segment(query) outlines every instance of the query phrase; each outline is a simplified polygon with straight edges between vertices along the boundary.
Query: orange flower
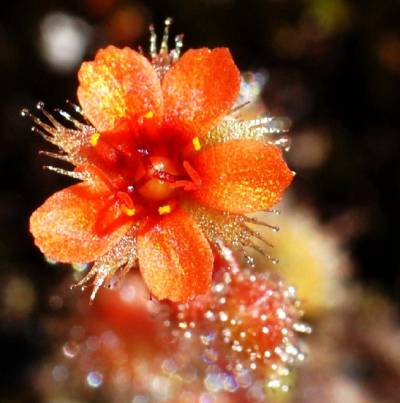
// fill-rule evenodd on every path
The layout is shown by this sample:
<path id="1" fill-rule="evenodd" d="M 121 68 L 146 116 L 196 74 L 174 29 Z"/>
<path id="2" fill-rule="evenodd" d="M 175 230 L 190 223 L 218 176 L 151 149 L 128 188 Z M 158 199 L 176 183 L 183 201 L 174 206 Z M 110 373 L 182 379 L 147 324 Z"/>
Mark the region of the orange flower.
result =
<path id="1" fill-rule="evenodd" d="M 44 110 L 52 126 L 33 118 L 48 134 L 41 133 L 45 138 L 58 146 L 64 153 L 46 154 L 69 162 L 76 166 L 74 173 L 52 167 L 48 168 L 82 180 L 82 182 L 56 193 L 32 214 L 30 226 L 36 244 L 46 256 L 61 262 L 95 263 L 81 284 L 95 277 L 93 299 L 100 285 L 108 285 L 119 268 L 122 275 L 133 266 L 138 266 L 149 289 L 159 299 L 167 298 L 174 301 L 186 301 L 210 288 L 213 263 L 212 245 L 221 241 L 243 250 L 244 246 L 255 247 L 250 238 L 259 235 L 245 224 L 252 221 L 242 214 L 268 209 L 280 200 L 283 191 L 292 181 L 292 173 L 283 161 L 281 150 L 270 141 L 265 120 L 245 122 L 224 119 L 230 112 L 239 92 L 240 75 L 227 48 L 190 50 L 177 61 L 180 49 L 167 53 L 164 39 L 160 54 L 153 53 L 152 62 L 130 48 L 120 49 L 111 46 L 99 51 L 94 61 L 83 63 L 79 72 L 78 98 L 88 124 L 82 124 L 64 112 L 63 116 L 75 124 L 75 129 L 65 128 Z"/>

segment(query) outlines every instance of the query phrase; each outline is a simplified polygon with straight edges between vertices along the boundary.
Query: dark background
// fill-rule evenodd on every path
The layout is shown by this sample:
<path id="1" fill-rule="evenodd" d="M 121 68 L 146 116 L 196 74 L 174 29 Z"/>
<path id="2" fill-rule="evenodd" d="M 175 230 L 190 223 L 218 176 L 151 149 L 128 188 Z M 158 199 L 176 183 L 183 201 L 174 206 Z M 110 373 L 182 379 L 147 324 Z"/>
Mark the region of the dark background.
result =
<path id="1" fill-rule="evenodd" d="M 31 363 L 45 353 L 48 345 L 40 325 L 40 318 L 48 309 L 48 292 L 69 271 L 65 267 L 49 268 L 36 248 L 28 231 L 29 215 L 52 193 L 71 183 L 68 179 L 41 169 L 49 160 L 37 154 L 39 149 L 49 149 L 40 136 L 30 133 L 30 121 L 19 116 L 23 107 L 33 110 L 37 101 L 44 101 L 48 109 L 66 108 L 65 99 L 76 102 L 77 73 L 79 61 L 67 68 L 55 67 L 43 57 L 42 25 L 45 17 L 52 12 L 78 18 L 77 26 L 90 33 L 81 54 L 84 59 L 93 59 L 97 49 L 111 43 L 120 46 L 142 47 L 147 51 L 149 23 L 153 22 L 161 34 L 165 17 L 173 16 L 172 34 L 185 33 L 184 48 L 228 46 L 240 70 L 265 69 L 268 79 L 262 95 L 272 115 L 287 116 L 293 121 L 291 133 L 293 144 L 288 159 L 297 174 L 292 189 L 297 201 L 315 208 L 322 222 L 329 223 L 347 243 L 355 262 L 357 279 L 381 288 L 391 297 L 399 302 L 400 224 L 399 204 L 400 184 L 400 2 L 396 0 L 190 0 L 141 1 L 95 0 L 68 1 L 16 0 L 0 6 L 0 265 L 0 292 L 12 276 L 25 276 L 37 292 L 35 307 L 24 320 L 8 319 L 5 311 L 1 313 L 0 337 L 1 387 L 3 391 L 0 401 L 13 401 Z M 323 152 L 312 164 L 313 152 L 322 148 Z"/>

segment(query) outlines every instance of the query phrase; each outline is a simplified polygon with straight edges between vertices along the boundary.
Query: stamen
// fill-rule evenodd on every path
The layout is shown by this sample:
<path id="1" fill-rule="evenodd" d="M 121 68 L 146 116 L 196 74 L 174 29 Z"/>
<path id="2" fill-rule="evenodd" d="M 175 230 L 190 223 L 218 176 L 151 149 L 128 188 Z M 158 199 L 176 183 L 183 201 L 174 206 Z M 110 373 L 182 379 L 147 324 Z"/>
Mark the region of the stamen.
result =
<path id="1" fill-rule="evenodd" d="M 147 112 L 144 116 L 143 114 L 143 118 L 150 119 L 154 117 L 154 113 L 151 111 Z"/>
<path id="2" fill-rule="evenodd" d="M 134 216 L 136 212 L 136 209 L 134 208 L 128 208 L 124 203 L 121 207 L 121 211 L 125 214 L 130 217 Z"/>
<path id="3" fill-rule="evenodd" d="M 199 151 L 201 149 L 201 145 L 198 137 L 196 137 L 192 140 L 193 144 L 193 145 L 196 151 Z"/>
<path id="4" fill-rule="evenodd" d="M 171 206 L 169 205 L 166 205 L 159 207 L 158 212 L 161 216 L 162 215 L 167 214 L 171 212 Z"/>
<path id="5" fill-rule="evenodd" d="M 91 145 L 94 147 L 96 146 L 101 135 L 99 135 L 101 134 L 96 132 L 96 133 L 93 134 L 90 141 Z"/>

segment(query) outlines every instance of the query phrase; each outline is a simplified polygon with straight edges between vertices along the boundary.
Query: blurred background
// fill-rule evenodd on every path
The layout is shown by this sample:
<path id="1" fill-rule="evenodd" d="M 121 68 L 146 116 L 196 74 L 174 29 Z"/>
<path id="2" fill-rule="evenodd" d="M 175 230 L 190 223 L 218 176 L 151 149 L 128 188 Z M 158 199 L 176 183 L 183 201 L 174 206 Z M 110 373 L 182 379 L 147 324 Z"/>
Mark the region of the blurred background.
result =
<path id="1" fill-rule="evenodd" d="M 57 394 L 50 381 L 36 377 L 47 364 L 52 382 L 67 385 L 69 367 L 55 358 L 68 338 L 65 326 L 77 315 L 94 315 L 90 307 L 81 309 L 88 299 L 88 294 L 68 290 L 75 272 L 66 266 L 48 264 L 34 245 L 28 230 L 29 215 L 52 193 L 72 183 L 69 179 L 41 169 L 50 160 L 37 154 L 40 149 L 50 149 L 40 137 L 30 131 L 31 122 L 19 116 L 22 108 L 34 109 L 37 101 L 44 101 L 48 110 L 67 108 L 66 99 L 76 103 L 77 71 L 82 61 L 93 59 L 97 50 L 110 44 L 148 50 L 149 24 L 154 23 L 157 31 L 162 33 L 165 17 L 173 16 L 172 37 L 184 32 L 184 49 L 204 47 L 228 47 L 240 70 L 245 71 L 252 98 L 258 100 L 260 110 L 269 115 L 287 117 L 291 122 L 291 149 L 285 158 L 297 174 L 279 217 L 273 218 L 281 228 L 279 236 L 269 235 L 281 263 L 282 275 L 294 286 L 299 281 L 299 297 L 310 305 L 305 317 L 316 329 L 310 340 L 310 365 L 296 376 L 293 398 L 296 402 L 396 402 L 400 375 L 398 312 L 400 301 L 400 213 L 400 2 L 396 0 L 167 0 L 17 0 L 0 5 L 0 179 L 0 377 L 0 402 L 58 402 L 115 401 L 83 390 L 72 399 L 59 385 Z M 149 403 L 153 401 L 144 394 L 120 402 Z M 106 387 L 93 374 L 88 388 Z M 335 398 L 324 390 L 330 383 Z M 318 354 L 312 354 L 313 342 L 319 346 Z M 334 353 L 337 360 L 320 359 Z M 315 367 L 315 356 L 324 367 Z M 329 382 L 320 373 L 330 374 Z M 345 393 L 339 401 L 338 390 Z"/>

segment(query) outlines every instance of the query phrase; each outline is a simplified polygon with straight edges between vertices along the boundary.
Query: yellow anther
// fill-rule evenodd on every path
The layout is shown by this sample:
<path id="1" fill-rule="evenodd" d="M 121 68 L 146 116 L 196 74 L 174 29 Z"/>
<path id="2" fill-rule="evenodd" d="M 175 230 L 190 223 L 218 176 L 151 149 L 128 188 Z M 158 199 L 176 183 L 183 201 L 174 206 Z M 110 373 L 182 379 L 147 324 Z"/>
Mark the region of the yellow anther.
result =
<path id="1" fill-rule="evenodd" d="M 196 137 L 192 140 L 195 150 L 198 151 L 201 149 L 201 145 L 198 137 Z"/>
<path id="2" fill-rule="evenodd" d="M 171 208 L 170 205 L 167 205 L 159 207 L 158 211 L 160 215 L 162 215 L 167 214 L 171 212 Z"/>
<path id="3" fill-rule="evenodd" d="M 154 114 L 152 111 L 150 111 L 146 113 L 143 117 L 149 119 L 153 118 Z"/>
<path id="4" fill-rule="evenodd" d="M 121 207 L 121 211 L 128 216 L 132 216 L 135 215 L 136 210 L 133 207 L 132 209 L 128 208 L 124 203 Z"/>
<path id="5" fill-rule="evenodd" d="M 91 138 L 90 142 L 93 147 L 95 147 L 97 144 L 100 137 L 100 133 L 94 133 Z"/>

